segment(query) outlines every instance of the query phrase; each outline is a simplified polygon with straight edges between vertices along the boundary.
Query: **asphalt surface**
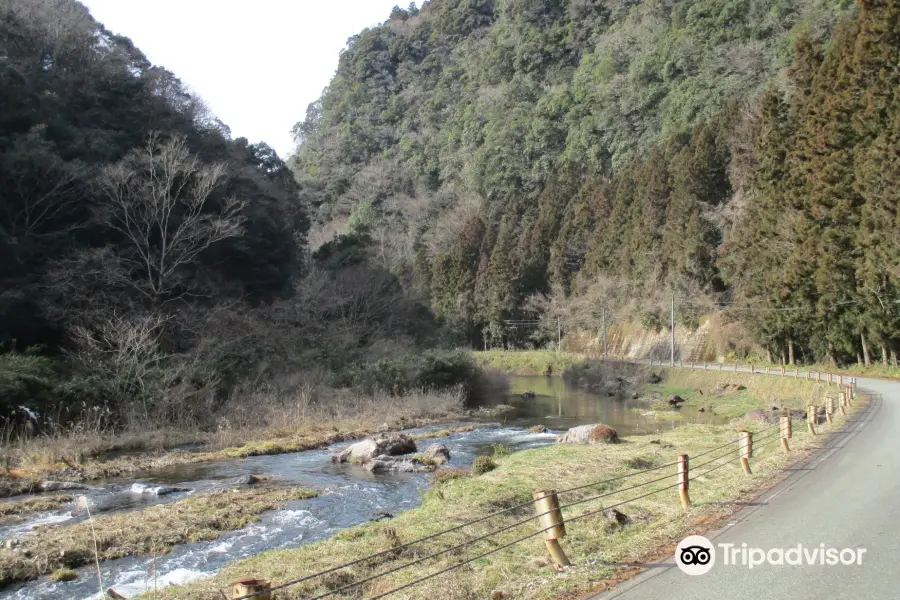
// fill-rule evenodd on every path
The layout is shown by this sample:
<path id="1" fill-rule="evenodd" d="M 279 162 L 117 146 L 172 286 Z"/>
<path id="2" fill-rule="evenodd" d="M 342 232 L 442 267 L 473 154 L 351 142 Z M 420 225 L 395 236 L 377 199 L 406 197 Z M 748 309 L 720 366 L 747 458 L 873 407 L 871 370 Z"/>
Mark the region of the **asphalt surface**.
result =
<path id="1" fill-rule="evenodd" d="M 739 598 L 754 600 L 776 599 L 781 600 L 900 599 L 900 489 L 900 383 L 859 378 L 857 388 L 873 393 L 873 403 L 839 434 L 823 441 L 823 449 L 792 469 L 790 477 L 758 498 L 757 502 L 733 516 L 722 530 L 706 535 L 716 547 L 715 566 L 705 575 L 688 576 L 677 567 L 674 556 L 648 566 L 648 571 L 592 599 L 653 600 L 729 600 Z M 720 543 L 763 549 L 805 547 L 812 549 L 820 547 L 866 549 L 860 565 L 761 565 L 752 569 L 739 565 L 724 565 Z"/>

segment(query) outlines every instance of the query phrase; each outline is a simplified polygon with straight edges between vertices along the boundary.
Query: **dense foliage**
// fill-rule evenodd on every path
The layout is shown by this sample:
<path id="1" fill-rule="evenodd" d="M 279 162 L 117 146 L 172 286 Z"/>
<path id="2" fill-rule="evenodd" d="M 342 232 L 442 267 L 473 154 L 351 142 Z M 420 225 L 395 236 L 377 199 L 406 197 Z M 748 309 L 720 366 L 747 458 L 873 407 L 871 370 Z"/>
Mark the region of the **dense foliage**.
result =
<path id="1" fill-rule="evenodd" d="M 765 307 L 782 309 L 753 314 L 748 318 L 759 338 L 776 347 L 800 346 L 806 352 L 833 359 L 863 355 L 860 362 L 870 363 L 870 344 L 877 344 L 885 364 L 900 341 L 900 211 L 897 162 L 900 157 L 900 107 L 897 96 L 900 84 L 900 5 L 891 1 L 864 0 L 857 19 L 844 23 L 826 47 L 801 42 L 790 77 L 795 92 L 786 98 L 772 89 L 762 97 L 753 154 L 752 184 L 754 197 L 735 233 L 727 256 L 739 293 Z"/>
<path id="2" fill-rule="evenodd" d="M 295 129 L 299 151 L 289 163 L 312 210 L 314 246 L 363 219 L 379 245 L 379 258 L 444 319 L 464 331 L 473 345 L 555 340 L 558 315 L 566 327 L 600 328 L 603 319 L 632 319 L 656 330 L 666 325 L 665 297 L 679 296 L 678 322 L 696 326 L 702 314 L 726 307 L 774 357 L 853 360 L 870 339 L 883 346 L 885 358 L 897 341 L 897 215 L 894 179 L 894 73 L 898 55 L 893 1 L 727 0 L 624 2 L 613 0 L 433 0 L 407 10 L 396 8 L 388 21 L 351 39 L 330 86 Z M 533 336 L 535 320 L 548 325 Z"/>
<path id="3" fill-rule="evenodd" d="M 231 139 L 229 132 L 168 70 L 152 65 L 129 40 L 106 29 L 76 0 L 1 0 L 0 5 L 0 394 L 4 407 L 61 405 L 61 411 L 109 403 L 114 414 L 180 422 L 207 417 L 229 396 L 284 377 L 287 383 L 336 380 L 347 365 L 400 354 L 419 344 L 437 341 L 429 310 L 406 295 L 397 277 L 369 259 L 367 248 L 374 243 L 363 222 L 310 257 L 305 244 L 309 223 L 296 181 L 284 163 L 269 146 Z"/>

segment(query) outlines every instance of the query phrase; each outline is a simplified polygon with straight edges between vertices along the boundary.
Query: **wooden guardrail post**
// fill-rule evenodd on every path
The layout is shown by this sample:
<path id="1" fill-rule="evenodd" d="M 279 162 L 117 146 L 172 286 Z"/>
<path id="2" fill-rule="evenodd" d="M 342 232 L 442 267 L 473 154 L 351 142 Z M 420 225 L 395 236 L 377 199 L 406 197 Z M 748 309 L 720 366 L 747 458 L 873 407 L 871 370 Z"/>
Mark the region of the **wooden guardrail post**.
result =
<path id="1" fill-rule="evenodd" d="M 807 380 L 808 382 L 811 378 L 811 373 L 808 367 L 805 373 L 805 374 L 806 381 Z"/>
<path id="2" fill-rule="evenodd" d="M 794 377 L 795 379 L 799 379 L 799 369 L 795 364 L 793 369 L 794 373 Z"/>
<path id="3" fill-rule="evenodd" d="M 685 454 L 679 456 L 678 465 L 678 483 L 680 499 L 684 510 L 688 510 L 691 504 L 689 496 L 689 456 Z"/>
<path id="4" fill-rule="evenodd" d="M 720 364 L 720 369 L 718 370 L 723 371 L 724 371 L 724 362 L 718 364 Z"/>
<path id="5" fill-rule="evenodd" d="M 695 367 L 695 364 L 693 360 L 691 361 L 690 362 L 690 368 L 692 371 Z"/>
<path id="6" fill-rule="evenodd" d="M 765 368 L 765 373 L 766 375 L 770 375 L 770 367 L 767 365 Z"/>
<path id="7" fill-rule="evenodd" d="M 786 414 L 782 415 L 780 419 L 781 446 L 785 452 L 790 452 L 788 440 L 792 438 L 792 418 L 788 410 Z"/>
<path id="8" fill-rule="evenodd" d="M 839 402 L 839 409 L 842 416 L 846 416 L 847 396 L 847 392 L 841 392 Z"/>
<path id="9" fill-rule="evenodd" d="M 833 384 L 833 374 L 829 372 L 827 375 L 827 385 L 830 386 Z"/>
<path id="10" fill-rule="evenodd" d="M 740 461 L 745 474 L 749 475 L 753 474 L 750 468 L 749 460 L 752 456 L 752 433 L 746 430 L 740 432 Z"/>
<path id="11" fill-rule="evenodd" d="M 786 368 L 783 364 L 781 367 L 781 376 L 782 378 L 786 377 Z"/>
<path id="12" fill-rule="evenodd" d="M 752 363 L 750 366 L 750 374 L 755 374 L 755 367 Z"/>
<path id="13" fill-rule="evenodd" d="M 829 425 L 833 424 L 833 418 L 835 399 L 829 396 L 826 400 L 826 418 Z"/>
<path id="14" fill-rule="evenodd" d="M 256 594 L 253 600 L 271 600 L 271 582 L 250 577 L 238 580 L 232 583 L 232 599 L 242 598 L 251 594 Z"/>
<path id="15" fill-rule="evenodd" d="M 556 564 L 561 567 L 566 567 L 571 565 L 558 540 L 566 536 L 566 532 L 557 494 L 555 490 L 540 490 L 533 493 L 536 513 L 539 517 L 539 528 L 546 533 L 545 543 L 549 553 Z"/>
<path id="16" fill-rule="evenodd" d="M 838 375 L 837 378 L 837 384 L 839 387 L 843 387 L 843 375 Z"/>
<path id="17" fill-rule="evenodd" d="M 821 383 L 821 372 L 816 371 L 816 378 L 815 380 L 817 384 Z"/>
<path id="18" fill-rule="evenodd" d="M 813 436 L 817 435 L 815 426 L 817 423 L 817 405 L 808 405 L 807 410 L 807 419 L 809 432 Z"/>

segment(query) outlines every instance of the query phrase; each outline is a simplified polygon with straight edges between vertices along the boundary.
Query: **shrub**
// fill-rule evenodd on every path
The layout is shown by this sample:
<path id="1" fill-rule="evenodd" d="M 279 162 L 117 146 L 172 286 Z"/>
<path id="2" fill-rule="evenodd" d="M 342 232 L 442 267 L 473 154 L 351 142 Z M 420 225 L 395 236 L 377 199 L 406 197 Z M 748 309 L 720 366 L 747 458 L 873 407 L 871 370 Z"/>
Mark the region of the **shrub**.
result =
<path id="1" fill-rule="evenodd" d="M 7 414 L 9 409 L 15 409 L 19 404 L 31 407 L 40 406 L 51 397 L 55 386 L 55 376 L 52 360 L 29 353 L 24 354 L 11 352 L 0 354 L 0 396 L 3 400 L 3 409 Z"/>
<path id="2" fill-rule="evenodd" d="M 469 470 L 461 468 L 443 468 L 435 472 L 432 476 L 432 481 L 433 485 L 440 485 L 449 481 L 468 477 L 472 474 Z"/>
<path id="3" fill-rule="evenodd" d="M 640 325 L 646 330 L 658 333 L 664 328 L 664 320 L 660 312 L 657 308 L 656 310 L 648 311 L 643 312 L 640 316 Z"/>
<path id="4" fill-rule="evenodd" d="M 444 390 L 460 387 L 464 390 L 467 398 L 472 397 L 477 389 L 480 369 L 467 351 L 430 350 L 415 354 L 409 354 L 398 358 L 382 360 L 354 367 L 339 376 L 336 384 L 341 385 L 348 385 L 359 388 L 369 393 L 379 390 L 387 391 L 399 395 L 415 390 L 427 390 L 431 391 Z"/>
<path id="5" fill-rule="evenodd" d="M 511 454 L 511 450 L 506 445 L 500 444 L 496 444 L 492 446 L 492 457 L 496 459 L 500 459 L 507 456 Z"/>
<path id="6" fill-rule="evenodd" d="M 78 578 L 78 573 L 73 570 L 66 568 L 60 568 L 51 573 L 49 577 L 52 581 L 59 582 L 65 582 L 72 581 Z"/>
<path id="7" fill-rule="evenodd" d="M 475 461 L 472 468 L 472 474 L 476 476 L 492 471 L 497 468 L 497 466 L 493 459 L 489 456 L 478 456 Z"/>
<path id="8" fill-rule="evenodd" d="M 618 443 L 619 439 L 616 431 L 607 425 L 602 424 L 598 424 L 589 432 L 589 441 L 591 444 L 606 443 Z"/>

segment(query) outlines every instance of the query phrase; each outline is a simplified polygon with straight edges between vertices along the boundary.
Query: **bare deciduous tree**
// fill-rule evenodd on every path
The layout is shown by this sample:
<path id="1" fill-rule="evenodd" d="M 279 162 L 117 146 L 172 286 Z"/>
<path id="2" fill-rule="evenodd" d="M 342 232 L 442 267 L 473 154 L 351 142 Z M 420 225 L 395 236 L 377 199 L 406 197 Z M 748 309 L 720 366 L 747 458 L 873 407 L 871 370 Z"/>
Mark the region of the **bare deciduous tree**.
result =
<path id="1" fill-rule="evenodd" d="M 85 174 L 84 168 L 78 163 L 65 163 L 57 156 L 41 147 L 39 142 L 30 139 L 14 146 L 12 150 L 0 159 L 0 225 L 14 237 L 22 239 L 49 234 L 57 234 L 77 228 L 82 224 L 74 221 L 69 213 L 87 197 L 87 191 L 81 181 Z"/>
<path id="2" fill-rule="evenodd" d="M 120 162 L 103 170 L 97 180 L 105 206 L 104 218 L 109 225 L 123 235 L 127 243 L 120 258 L 133 272 L 141 275 L 132 279 L 132 287 L 156 304 L 182 296 L 175 290 L 186 289 L 181 273 L 184 268 L 192 265 L 201 253 L 217 242 L 241 234 L 243 219 L 241 213 L 245 203 L 234 198 L 227 198 L 213 211 L 208 205 L 211 195 L 224 179 L 226 171 L 225 164 L 204 165 L 191 154 L 183 136 L 164 140 L 153 134 L 142 148 L 134 150 Z"/>

